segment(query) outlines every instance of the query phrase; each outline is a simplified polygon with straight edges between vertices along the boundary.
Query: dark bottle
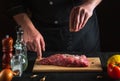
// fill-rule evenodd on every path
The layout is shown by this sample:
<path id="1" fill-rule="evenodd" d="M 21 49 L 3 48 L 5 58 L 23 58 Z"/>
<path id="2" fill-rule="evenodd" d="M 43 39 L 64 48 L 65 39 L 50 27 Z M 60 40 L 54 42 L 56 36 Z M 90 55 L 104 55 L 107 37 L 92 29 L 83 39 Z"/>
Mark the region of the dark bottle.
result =
<path id="1" fill-rule="evenodd" d="M 6 35 L 6 36 L 2 41 L 2 50 L 3 54 L 2 61 L 2 66 L 3 70 L 5 68 L 11 68 L 10 62 L 13 54 L 12 55 L 13 47 L 13 38 L 8 35 Z"/>

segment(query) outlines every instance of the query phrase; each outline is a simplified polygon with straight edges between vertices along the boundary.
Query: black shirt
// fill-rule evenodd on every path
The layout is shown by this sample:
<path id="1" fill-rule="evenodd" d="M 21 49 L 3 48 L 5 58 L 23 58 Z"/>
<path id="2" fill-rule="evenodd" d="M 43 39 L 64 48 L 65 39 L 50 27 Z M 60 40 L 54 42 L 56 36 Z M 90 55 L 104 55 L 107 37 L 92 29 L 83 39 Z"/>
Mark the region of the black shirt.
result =
<path id="1" fill-rule="evenodd" d="M 32 12 L 32 13 L 34 18 L 45 23 L 50 23 L 52 24 L 57 23 L 59 24 L 68 23 L 69 19 L 70 12 L 73 7 L 79 5 L 80 5 L 80 4 L 82 0 L 41 0 L 43 1 L 39 0 L 11 0 L 11 4 L 9 8 L 10 8 L 9 11 L 9 12 L 11 15 L 15 15 L 19 13 L 25 12 L 27 8 L 28 9 Z"/>
<path id="2" fill-rule="evenodd" d="M 27 10 L 30 10 L 32 12 L 32 16 L 31 20 L 32 20 L 35 26 L 40 31 L 43 36 L 45 40 L 46 46 L 46 50 L 55 51 L 72 51 L 85 52 L 89 52 L 98 51 L 100 50 L 99 46 L 100 47 L 99 33 L 99 29 L 97 19 L 95 12 L 94 11 L 93 15 L 88 21 L 83 29 L 78 32 L 75 33 L 69 32 L 69 19 L 70 13 L 72 8 L 81 4 L 82 2 L 82 0 L 41 0 L 11 0 L 11 4 L 9 8 L 8 13 L 12 16 L 20 13 L 27 12 Z"/>

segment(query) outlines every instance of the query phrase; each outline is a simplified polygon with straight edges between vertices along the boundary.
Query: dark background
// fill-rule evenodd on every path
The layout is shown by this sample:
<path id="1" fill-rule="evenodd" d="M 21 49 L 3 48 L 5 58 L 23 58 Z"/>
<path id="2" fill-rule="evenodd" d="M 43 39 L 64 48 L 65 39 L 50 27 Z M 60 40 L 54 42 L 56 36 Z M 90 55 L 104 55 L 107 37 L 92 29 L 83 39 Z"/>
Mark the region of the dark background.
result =
<path id="1" fill-rule="evenodd" d="M 120 28 L 119 30 L 120 24 L 119 26 L 120 22 L 119 20 L 120 18 L 120 1 L 118 0 L 103 0 L 101 4 L 95 9 L 97 9 L 97 13 L 99 22 L 100 30 L 101 45 L 101 49 L 103 52 L 116 51 L 120 51 Z M 14 21 L 6 16 L 4 12 L 5 11 L 10 0 L 0 0 L 0 51 L 2 48 L 2 41 L 1 41 L 7 34 L 13 37 L 14 41 L 15 41 L 16 36 L 15 27 L 16 26 Z"/>

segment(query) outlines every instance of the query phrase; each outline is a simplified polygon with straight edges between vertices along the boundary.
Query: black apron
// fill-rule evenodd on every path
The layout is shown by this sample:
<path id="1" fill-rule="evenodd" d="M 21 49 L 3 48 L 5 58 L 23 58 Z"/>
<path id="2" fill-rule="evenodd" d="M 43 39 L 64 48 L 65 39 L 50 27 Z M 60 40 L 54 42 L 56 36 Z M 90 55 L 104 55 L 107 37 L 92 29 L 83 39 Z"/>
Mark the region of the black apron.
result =
<path id="1" fill-rule="evenodd" d="M 92 17 L 89 19 L 87 23 L 83 29 L 77 32 L 70 32 L 69 30 L 69 26 L 68 24 L 64 25 L 59 25 L 49 24 L 42 22 L 38 22 L 38 20 L 34 19 L 33 20 L 34 24 L 36 27 L 40 32 L 43 36 L 46 44 L 46 51 L 55 51 L 55 52 L 59 51 L 66 52 L 81 52 L 85 53 L 90 52 L 99 52 L 100 50 L 100 44 L 99 33 L 99 29 L 97 21 L 97 16 L 96 18 L 95 12 Z"/>

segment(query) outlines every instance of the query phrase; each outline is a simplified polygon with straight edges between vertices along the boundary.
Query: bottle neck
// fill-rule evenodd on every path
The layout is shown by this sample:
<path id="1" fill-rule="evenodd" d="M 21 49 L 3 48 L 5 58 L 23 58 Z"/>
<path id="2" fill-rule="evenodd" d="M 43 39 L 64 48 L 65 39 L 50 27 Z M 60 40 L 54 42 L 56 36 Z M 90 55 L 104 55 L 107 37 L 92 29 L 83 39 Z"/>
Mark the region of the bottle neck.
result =
<path id="1" fill-rule="evenodd" d="M 23 34 L 20 33 L 22 32 L 17 32 L 17 38 L 16 42 L 22 43 L 23 41 Z"/>

